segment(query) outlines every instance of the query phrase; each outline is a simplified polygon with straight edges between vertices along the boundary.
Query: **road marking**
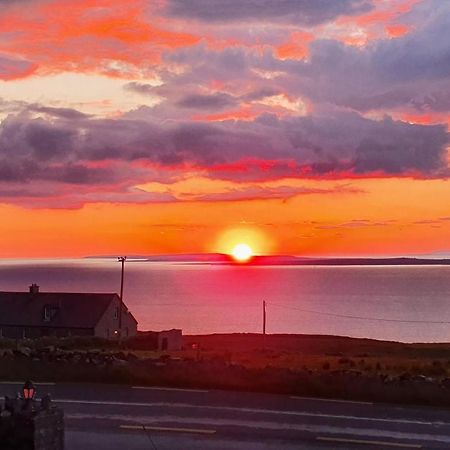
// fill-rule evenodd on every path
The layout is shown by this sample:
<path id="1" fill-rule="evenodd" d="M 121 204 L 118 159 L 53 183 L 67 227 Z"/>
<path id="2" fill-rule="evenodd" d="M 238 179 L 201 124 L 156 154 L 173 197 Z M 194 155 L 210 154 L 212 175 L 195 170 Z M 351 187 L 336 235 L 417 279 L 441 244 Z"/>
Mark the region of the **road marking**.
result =
<path id="1" fill-rule="evenodd" d="M 357 401 L 346 400 L 336 399 L 318 398 L 314 397 L 290 396 L 291 399 L 306 400 L 314 401 L 329 402 L 341 403 L 352 404 L 367 405 L 371 405 L 375 404 L 373 402 Z"/>
<path id="2" fill-rule="evenodd" d="M 313 413 L 298 411 L 262 409 L 254 408 L 244 408 L 225 406 L 196 405 L 185 403 L 151 402 L 153 403 L 135 402 L 103 401 L 83 400 L 58 399 L 53 401 L 57 403 L 98 405 L 119 406 L 152 407 L 185 408 L 206 410 L 238 412 L 254 414 L 255 413 L 303 417 L 313 417 L 331 419 L 351 420 L 360 421 L 403 424 L 422 425 L 432 426 L 436 424 L 436 422 L 414 420 L 402 419 L 392 419 L 371 417 L 331 414 L 319 413 Z M 446 425 L 448 424 L 439 422 L 439 425 Z"/>
<path id="3" fill-rule="evenodd" d="M 0 381 L 0 385 L 23 385 L 24 383 L 24 381 Z M 57 384 L 53 382 L 52 382 L 35 382 L 34 385 L 39 386 L 52 386 Z"/>
<path id="4" fill-rule="evenodd" d="M 450 448 L 450 434 L 435 434 L 435 429 L 427 432 L 412 432 L 408 430 L 401 431 L 397 429 L 393 430 L 367 427 L 361 428 L 354 426 L 347 426 L 327 424 L 310 424 L 297 421 L 295 423 L 283 421 L 265 420 L 231 418 L 214 418 L 210 415 L 203 417 L 188 416 L 184 412 L 182 416 L 170 415 L 163 413 L 157 416 L 131 416 L 127 413 L 121 414 L 91 414 L 69 413 L 64 416 L 68 420 L 80 420 L 84 421 L 103 420 L 109 420 L 114 421 L 118 424 L 127 424 L 134 425 L 138 423 L 148 426 L 157 426 L 162 423 L 181 427 L 204 428 L 217 429 L 221 427 L 234 427 L 252 430 L 275 430 L 279 432 L 284 431 L 298 431 L 311 433 L 315 436 L 342 436 L 343 440 L 349 436 L 363 440 L 391 440 L 391 442 L 420 442 L 424 445 L 434 443 L 446 444 L 445 448 Z"/>
<path id="5" fill-rule="evenodd" d="M 141 386 L 134 386 L 130 387 L 133 389 L 148 390 L 155 390 L 168 391 L 185 392 L 206 393 L 210 392 L 208 390 L 194 389 L 171 388 L 167 387 L 161 387 Z"/>
<path id="6" fill-rule="evenodd" d="M 137 425 L 120 425 L 121 430 L 122 429 L 136 430 L 151 431 L 176 432 L 183 433 L 208 434 L 215 434 L 217 430 L 209 429 L 183 428 L 175 427 L 161 427 L 157 426 Z"/>
<path id="7" fill-rule="evenodd" d="M 382 441 L 362 440 L 356 439 L 338 438 L 328 437 L 316 437 L 316 440 L 323 441 L 332 442 L 345 443 L 358 444 L 375 445 L 406 448 L 411 448 L 420 449 L 424 446 L 417 444 L 410 444 Z"/>
<path id="8" fill-rule="evenodd" d="M 135 430 L 144 430 L 144 425 L 120 425 L 119 427 L 120 429 Z"/>

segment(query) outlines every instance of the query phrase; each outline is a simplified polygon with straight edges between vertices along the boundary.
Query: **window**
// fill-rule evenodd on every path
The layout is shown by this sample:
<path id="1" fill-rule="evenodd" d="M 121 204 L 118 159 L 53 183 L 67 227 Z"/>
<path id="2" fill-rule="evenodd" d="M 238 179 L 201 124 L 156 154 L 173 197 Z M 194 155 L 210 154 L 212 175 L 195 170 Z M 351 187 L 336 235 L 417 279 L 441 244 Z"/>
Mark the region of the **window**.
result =
<path id="1" fill-rule="evenodd" d="M 49 322 L 58 314 L 59 310 L 59 306 L 46 304 L 48 305 L 44 305 L 42 312 L 42 320 L 45 322 Z"/>
<path id="2" fill-rule="evenodd" d="M 119 307 L 115 307 L 114 315 L 114 319 L 118 319 L 119 317 Z"/>
<path id="3" fill-rule="evenodd" d="M 44 306 L 43 315 L 43 319 L 45 322 L 49 322 L 51 319 L 51 313 L 50 309 L 48 305 L 46 305 Z"/>

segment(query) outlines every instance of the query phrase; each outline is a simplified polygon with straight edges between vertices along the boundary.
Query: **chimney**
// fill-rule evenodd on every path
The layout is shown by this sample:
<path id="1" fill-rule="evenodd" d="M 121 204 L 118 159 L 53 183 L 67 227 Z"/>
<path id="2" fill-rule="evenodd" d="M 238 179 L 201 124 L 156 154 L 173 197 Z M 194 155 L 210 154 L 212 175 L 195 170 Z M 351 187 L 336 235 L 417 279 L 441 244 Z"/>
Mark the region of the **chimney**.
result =
<path id="1" fill-rule="evenodd" d="M 29 292 L 32 294 L 38 294 L 39 292 L 39 286 L 35 283 L 34 283 L 30 286 L 29 287 Z"/>

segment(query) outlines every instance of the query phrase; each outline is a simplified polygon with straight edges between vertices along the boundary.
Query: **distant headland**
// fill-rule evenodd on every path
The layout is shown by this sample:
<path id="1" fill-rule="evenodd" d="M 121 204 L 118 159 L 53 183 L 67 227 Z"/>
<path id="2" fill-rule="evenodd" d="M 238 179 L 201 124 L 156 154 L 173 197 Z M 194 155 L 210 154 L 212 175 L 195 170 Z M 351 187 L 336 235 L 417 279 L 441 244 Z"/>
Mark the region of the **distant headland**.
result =
<path id="1" fill-rule="evenodd" d="M 156 255 L 132 255 L 128 256 L 130 262 L 134 261 L 147 262 L 198 264 L 261 266 L 355 266 L 387 266 L 391 265 L 400 266 L 435 265 L 450 265 L 450 258 L 430 258 L 408 257 L 385 257 L 381 258 L 359 257 L 324 257 L 320 258 L 308 257 L 303 257 L 288 255 L 255 255 L 248 261 L 244 263 L 237 263 L 230 255 L 221 253 L 194 253 L 190 254 Z M 86 259 L 116 259 L 117 256 L 107 255 L 87 256 Z"/>

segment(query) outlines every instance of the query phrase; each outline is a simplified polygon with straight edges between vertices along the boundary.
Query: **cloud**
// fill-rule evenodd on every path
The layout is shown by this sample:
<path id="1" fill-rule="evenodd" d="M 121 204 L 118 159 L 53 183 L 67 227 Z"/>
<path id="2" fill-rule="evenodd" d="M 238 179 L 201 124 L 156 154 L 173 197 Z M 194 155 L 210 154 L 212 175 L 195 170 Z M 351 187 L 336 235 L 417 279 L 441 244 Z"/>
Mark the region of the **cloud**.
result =
<path id="1" fill-rule="evenodd" d="M 70 0 L 44 0 L 29 2 L 25 15 L 22 2 L 7 2 L 10 7 L 0 10 L 0 50 L 8 54 L 12 51 L 33 61 L 39 61 L 39 73 L 82 72 L 94 72 L 116 77 L 148 76 L 152 72 L 154 64 L 160 61 L 162 51 L 196 44 L 200 38 L 190 33 L 173 31 L 166 27 L 165 21 L 161 20 L 155 21 L 152 12 L 153 8 L 147 1 L 139 0 L 128 2 L 116 0 L 93 2 L 89 0 L 80 0 L 75 3 Z M 0 61 L 0 75 L 5 72 L 16 77 L 16 72 L 24 76 L 32 69 L 19 61 L 11 62 L 2 57 Z M 6 65 L 6 70 L 1 68 Z"/>
<path id="2" fill-rule="evenodd" d="M 177 102 L 177 106 L 180 106 L 184 108 L 201 109 L 208 109 L 206 110 L 215 109 L 222 109 L 226 107 L 232 107 L 238 105 L 237 99 L 230 95 L 222 93 L 217 93 L 208 95 L 202 94 L 193 94 L 185 96 Z"/>
<path id="3" fill-rule="evenodd" d="M 254 185 L 252 186 L 246 186 L 242 188 L 238 187 L 221 192 L 187 195 L 184 196 L 183 200 L 208 201 L 225 201 L 248 200 L 273 199 L 288 199 L 298 195 L 308 195 L 325 194 L 342 193 L 347 191 L 339 188 L 333 189 L 324 189 L 288 186 L 283 186 L 271 187 Z M 353 190 L 349 192 L 355 193 Z"/>
<path id="4" fill-rule="evenodd" d="M 332 224 L 318 225 L 314 227 L 317 229 L 326 230 L 347 228 L 345 229 L 354 229 L 370 227 L 382 227 L 389 226 L 396 222 L 395 220 L 379 221 L 374 221 L 363 219 L 355 219 L 348 222 L 337 224 Z"/>
<path id="5" fill-rule="evenodd" d="M 297 62 L 279 63 L 274 59 L 265 63 L 273 70 L 283 70 L 286 74 L 285 82 L 289 89 L 307 96 L 317 102 L 330 102 L 340 106 L 350 107 L 363 112 L 403 106 L 438 111 L 449 110 L 448 92 L 450 71 L 450 4 L 443 1 L 423 24 L 418 25 L 415 31 L 396 39 L 381 39 L 363 47 L 350 46 L 335 40 L 315 40 L 309 46 L 309 61 Z"/>
<path id="6" fill-rule="evenodd" d="M 50 116 L 57 117 L 62 119 L 73 120 L 78 120 L 85 119 L 92 116 L 70 108 L 52 107 L 44 106 L 36 104 L 34 105 L 29 105 L 27 110 L 31 111 L 48 114 Z"/>
<path id="7" fill-rule="evenodd" d="M 167 7 L 166 14 L 170 16 L 187 19 L 193 19 L 206 22 L 218 22 L 222 23 L 237 22 L 256 22 L 260 21 L 289 23 L 299 25 L 315 25 L 332 20 L 341 15 L 354 15 L 371 10 L 373 6 L 373 2 L 369 0 L 276 0 L 197 0 L 193 1 L 177 0 L 169 0 Z"/>
<path id="8" fill-rule="evenodd" d="M 6 81 L 25 77 L 36 71 L 37 65 L 29 61 L 22 59 L 0 54 L 0 80 L 4 80 Z"/>
<path id="9" fill-rule="evenodd" d="M 58 111 L 51 118 L 35 117 L 30 111 L 8 116 L 0 125 L 0 181 L 23 183 L 33 180 L 43 180 L 69 184 L 104 185 L 119 184 L 121 188 L 158 176 L 167 181 L 185 167 L 197 168 L 215 178 L 237 180 L 267 180 L 285 177 L 316 177 L 333 178 L 341 176 L 398 176 L 447 177 L 449 173 L 446 158 L 447 132 L 445 127 L 408 124 L 387 118 L 381 121 L 370 120 L 353 113 L 340 113 L 333 115 L 277 118 L 269 115 L 262 116 L 253 121 L 227 121 L 220 123 L 189 121 L 161 121 L 152 116 L 139 120 L 125 117 L 114 119 L 87 118 L 72 111 Z M 47 108 L 33 105 L 29 109 L 47 111 Z"/>
<path id="10" fill-rule="evenodd" d="M 124 85 L 124 89 L 133 92 L 143 95 L 154 95 L 155 93 L 155 86 L 150 84 L 144 83 L 134 82 L 130 82 Z"/>
<path id="11" fill-rule="evenodd" d="M 192 196 L 198 200 L 215 200 L 288 197 L 301 191 L 287 187 L 267 188 L 257 184 L 284 178 L 404 177 L 449 178 L 447 151 L 450 136 L 444 124 L 450 107 L 450 7 L 447 2 L 422 2 L 411 10 L 412 1 L 398 1 L 393 7 L 366 0 L 201 0 L 191 1 L 171 0 L 154 8 L 146 0 L 124 4 L 122 0 L 73 2 L 45 0 L 28 15 L 17 14 L 18 4 L 5 8 L 0 25 L 0 78 L 16 89 L 0 107 L 0 196 L 15 198 L 29 196 L 49 199 L 57 189 L 78 191 L 64 194 L 74 203 L 86 201 L 177 201 L 175 197 L 137 192 L 135 186 L 149 181 L 171 184 L 187 170 L 215 180 L 229 180 L 237 185 L 225 192 L 199 193 Z M 63 101 L 64 94 L 52 95 L 47 73 L 88 72 L 73 85 L 95 93 L 83 101 L 110 104 L 95 117 L 78 111 L 86 107 L 77 98 Z M 339 26 L 366 27 L 368 20 L 377 22 L 383 33 L 369 38 L 357 47 L 338 40 Z M 44 105 L 32 96 L 35 87 L 21 90 L 23 81 L 13 81 L 36 71 L 38 75 L 30 80 L 48 80 L 41 97 L 49 99 Z M 111 90 L 103 90 L 105 76 L 92 83 L 94 75 L 104 74 L 118 78 Z M 422 126 L 413 116 L 422 115 Z"/>

